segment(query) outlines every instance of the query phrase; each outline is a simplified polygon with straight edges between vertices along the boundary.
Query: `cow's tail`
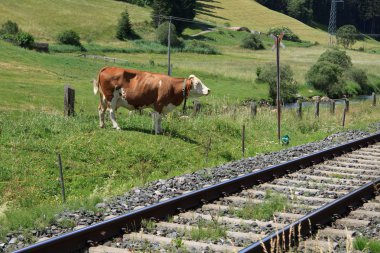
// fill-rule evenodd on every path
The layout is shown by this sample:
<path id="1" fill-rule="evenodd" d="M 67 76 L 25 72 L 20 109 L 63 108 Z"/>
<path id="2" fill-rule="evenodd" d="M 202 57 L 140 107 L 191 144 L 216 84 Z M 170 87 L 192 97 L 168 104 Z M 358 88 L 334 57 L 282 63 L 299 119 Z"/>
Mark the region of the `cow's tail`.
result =
<path id="1" fill-rule="evenodd" d="M 93 83 L 93 89 L 94 95 L 97 95 L 99 91 L 99 79 L 95 80 L 94 78 Z"/>
<path id="2" fill-rule="evenodd" d="M 94 79 L 93 82 L 93 89 L 94 95 L 97 95 L 99 92 L 100 80 L 100 76 L 101 72 L 107 67 L 105 67 L 101 69 L 98 74 L 97 79 Z"/>

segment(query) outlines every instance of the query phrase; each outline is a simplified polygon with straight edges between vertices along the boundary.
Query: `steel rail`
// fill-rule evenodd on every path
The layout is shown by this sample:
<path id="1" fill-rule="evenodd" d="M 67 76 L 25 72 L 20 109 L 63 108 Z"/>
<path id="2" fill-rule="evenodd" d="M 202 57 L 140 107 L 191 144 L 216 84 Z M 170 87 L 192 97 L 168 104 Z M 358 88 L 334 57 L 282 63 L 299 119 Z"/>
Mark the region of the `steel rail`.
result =
<path id="1" fill-rule="evenodd" d="M 207 202 L 213 201 L 219 198 L 274 179 L 284 175 L 323 161 L 342 154 L 348 152 L 361 148 L 380 141 L 380 133 L 324 150 L 277 165 L 268 167 L 264 169 L 257 171 L 205 188 L 198 190 L 158 203 L 136 210 L 109 220 L 105 221 L 71 232 L 37 243 L 16 251 L 16 253 L 30 253 L 34 252 L 43 253 L 48 253 L 52 252 L 59 253 L 63 253 L 74 252 L 83 249 L 92 244 L 109 239 L 115 236 L 120 235 L 126 230 L 133 230 L 138 229 L 141 225 L 141 221 L 145 219 L 161 219 L 185 210 L 197 207 Z"/>
<path id="2" fill-rule="evenodd" d="M 368 183 L 356 190 L 339 198 L 332 202 L 310 213 L 293 223 L 277 231 L 240 251 L 238 253 L 254 253 L 277 252 L 276 249 L 279 248 L 281 252 L 283 252 L 298 243 L 300 239 L 307 237 L 315 233 L 319 228 L 332 222 L 337 218 L 341 217 L 347 214 L 356 207 L 360 206 L 368 200 L 373 198 L 380 189 L 380 178 L 375 181 Z"/>

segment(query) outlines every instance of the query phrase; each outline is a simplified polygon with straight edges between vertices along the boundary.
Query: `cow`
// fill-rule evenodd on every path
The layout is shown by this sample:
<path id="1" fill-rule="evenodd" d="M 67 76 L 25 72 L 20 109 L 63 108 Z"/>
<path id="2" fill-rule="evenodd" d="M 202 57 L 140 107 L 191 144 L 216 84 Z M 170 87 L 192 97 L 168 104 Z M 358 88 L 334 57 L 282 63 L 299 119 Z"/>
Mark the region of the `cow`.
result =
<path id="1" fill-rule="evenodd" d="M 173 110 L 188 98 L 206 96 L 210 93 L 210 89 L 205 86 L 200 79 L 191 74 L 188 78 L 177 78 L 162 74 L 144 71 L 114 67 L 104 67 L 99 71 L 97 79 L 93 81 L 94 94 L 100 94 L 100 102 L 98 107 L 99 115 L 100 127 L 104 128 L 104 118 L 105 112 L 108 108 L 110 114 L 110 118 L 114 129 L 121 130 L 115 118 L 115 111 L 120 107 L 124 107 L 130 110 L 140 110 L 146 108 L 153 108 L 154 112 L 154 127 L 156 135 L 162 133 L 161 121 L 162 116 Z"/>

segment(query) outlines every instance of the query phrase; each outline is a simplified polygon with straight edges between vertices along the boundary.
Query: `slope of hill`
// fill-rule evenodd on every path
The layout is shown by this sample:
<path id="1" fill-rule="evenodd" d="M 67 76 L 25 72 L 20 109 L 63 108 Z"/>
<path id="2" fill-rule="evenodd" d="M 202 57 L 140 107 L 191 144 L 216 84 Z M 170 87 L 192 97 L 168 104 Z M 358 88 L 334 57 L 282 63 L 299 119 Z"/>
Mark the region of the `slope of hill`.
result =
<path id="1" fill-rule="evenodd" d="M 235 1 L 227 0 L 201 0 L 197 18 L 222 25 L 228 23 L 234 26 L 245 26 L 251 29 L 263 32 L 267 32 L 269 28 L 277 26 L 286 26 L 291 29 L 304 40 L 312 41 L 316 41 L 325 44 L 329 41 L 327 35 L 324 31 L 313 28 L 299 21 L 281 13 L 269 9 L 265 7 L 253 0 L 233 0 Z"/>
<path id="2" fill-rule="evenodd" d="M 114 35 L 116 30 L 117 21 L 125 7 L 127 6 L 130 16 L 134 23 L 142 22 L 149 19 L 150 11 L 148 8 L 144 8 L 122 2 L 111 0 L 93 0 L 89 1 L 61 0 L 41 0 L 37 1 L 29 0 L 20 1 L 8 0 L 2 0 L 0 3 L 0 24 L 10 20 L 17 22 L 22 29 L 34 35 L 37 40 L 50 41 L 54 41 L 58 33 L 67 29 L 73 29 L 81 35 L 82 40 L 86 42 L 97 41 L 105 41 L 116 40 Z"/>

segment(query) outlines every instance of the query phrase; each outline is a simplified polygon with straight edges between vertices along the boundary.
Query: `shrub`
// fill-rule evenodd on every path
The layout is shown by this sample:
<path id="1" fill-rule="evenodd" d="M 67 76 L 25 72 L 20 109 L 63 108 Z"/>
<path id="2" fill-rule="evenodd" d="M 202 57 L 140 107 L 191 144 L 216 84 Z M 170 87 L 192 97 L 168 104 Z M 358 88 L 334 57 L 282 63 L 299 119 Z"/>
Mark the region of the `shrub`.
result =
<path id="1" fill-rule="evenodd" d="M 369 94 L 374 91 L 373 90 L 373 89 L 369 84 L 367 75 L 365 71 L 361 69 L 356 68 L 352 67 L 348 72 L 348 78 L 352 80 L 360 86 L 362 93 Z"/>
<path id="2" fill-rule="evenodd" d="M 29 49 L 33 47 L 34 43 L 34 37 L 30 34 L 26 32 L 18 32 L 15 38 L 17 45 L 24 48 L 29 48 Z"/>
<path id="3" fill-rule="evenodd" d="M 128 36 L 132 35 L 132 26 L 130 22 L 128 10 L 127 12 L 127 8 L 124 12 L 122 12 L 121 16 L 118 22 L 116 36 L 119 40 L 124 40 L 128 38 Z"/>
<path id="4" fill-rule="evenodd" d="M 248 49 L 252 49 L 256 50 L 265 49 L 265 48 L 261 39 L 259 35 L 257 34 L 250 34 L 242 40 L 241 48 L 242 47 Z"/>
<path id="5" fill-rule="evenodd" d="M 69 45 L 77 46 L 81 46 L 80 39 L 79 35 L 76 32 L 72 30 L 68 30 L 64 31 L 57 36 L 57 39 L 59 43 Z"/>
<path id="6" fill-rule="evenodd" d="M 187 44 L 183 51 L 188 52 L 198 53 L 203 54 L 220 54 L 220 53 L 217 49 L 210 45 L 196 40 L 192 40 L 191 42 Z"/>
<path id="7" fill-rule="evenodd" d="M 0 30 L 0 35 L 4 35 L 6 34 L 11 35 L 15 35 L 19 32 L 19 28 L 17 24 L 17 23 L 9 20 L 3 24 Z"/>
<path id="8" fill-rule="evenodd" d="M 343 71 L 339 66 L 333 63 L 326 61 L 319 61 L 309 69 L 306 75 L 306 81 L 310 84 L 315 88 L 326 93 L 328 96 L 333 97 L 338 93 L 340 93 L 336 91 L 340 88 L 339 86 Z"/>
<path id="9" fill-rule="evenodd" d="M 321 55 L 318 60 L 318 62 L 329 62 L 337 65 L 344 69 L 348 69 L 352 67 L 352 65 L 351 58 L 347 55 L 345 51 L 337 50 L 338 49 L 334 49 L 332 50 L 328 50 L 321 54 Z"/>
<path id="10" fill-rule="evenodd" d="M 284 102 L 291 102 L 295 101 L 297 94 L 298 90 L 298 86 L 296 82 L 293 77 L 293 72 L 289 65 L 284 64 L 280 66 L 281 86 L 281 97 Z M 258 80 L 269 84 L 269 96 L 272 100 L 272 102 L 275 102 L 277 97 L 277 68 L 275 64 L 267 64 L 259 68 L 256 72 L 258 76 Z"/>
<path id="11" fill-rule="evenodd" d="M 268 32 L 268 34 L 272 34 L 276 36 L 280 35 L 282 31 L 283 33 L 284 31 L 284 39 L 289 41 L 300 42 L 301 42 L 301 39 L 297 36 L 299 35 L 294 34 L 293 31 L 288 28 L 289 27 L 277 27 L 271 28 Z"/>
<path id="12" fill-rule="evenodd" d="M 355 44 L 356 42 L 359 38 L 359 33 L 354 25 L 346 25 L 341 27 L 337 30 L 337 31 L 336 35 L 338 44 L 341 44 L 345 47 L 343 48 L 347 48 Z"/>
<path id="13" fill-rule="evenodd" d="M 162 24 L 157 28 L 156 34 L 158 42 L 163 45 L 167 45 L 168 43 L 168 38 L 169 22 L 166 22 Z M 179 39 L 176 32 L 176 28 L 174 24 L 171 24 L 170 35 L 171 46 L 176 47 L 180 47 L 182 46 L 182 42 Z"/>

